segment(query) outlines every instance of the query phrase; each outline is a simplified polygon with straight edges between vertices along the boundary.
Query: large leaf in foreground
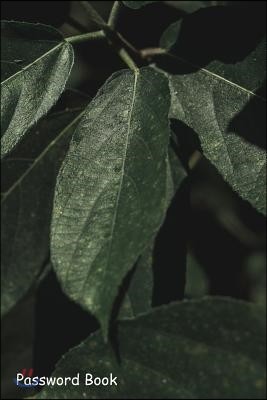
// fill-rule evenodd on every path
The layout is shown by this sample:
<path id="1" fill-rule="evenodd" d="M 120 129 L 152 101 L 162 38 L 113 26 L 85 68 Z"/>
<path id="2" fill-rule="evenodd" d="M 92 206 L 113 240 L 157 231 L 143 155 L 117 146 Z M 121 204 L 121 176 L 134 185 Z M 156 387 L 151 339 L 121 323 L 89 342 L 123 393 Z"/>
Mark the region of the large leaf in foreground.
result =
<path id="1" fill-rule="evenodd" d="M 207 298 L 202 300 L 182 302 L 159 308 L 134 320 L 119 321 L 117 343 L 119 344 L 120 364 L 118 362 L 112 348 L 104 344 L 100 334 L 93 335 L 78 346 L 69 351 L 59 362 L 52 376 L 73 376 L 80 372 L 80 386 L 58 387 L 47 387 L 36 398 L 64 398 L 73 399 L 77 398 L 122 399 L 132 398 L 149 399 L 161 399 L 165 398 L 180 399 L 216 399 L 225 398 L 248 399 L 265 398 L 265 327 L 263 310 L 252 304 L 220 298 Z M 117 386 L 84 386 L 85 373 L 91 373 L 95 376 L 117 376 Z"/>
<path id="2" fill-rule="evenodd" d="M 203 153 L 212 163 L 236 192 L 244 199 L 248 201 L 260 212 L 266 214 L 266 153 L 263 149 L 266 145 L 265 137 L 266 125 L 266 100 L 262 88 L 266 78 L 266 45 L 264 40 L 253 48 L 253 44 L 257 37 L 249 41 L 247 50 L 240 33 L 229 43 L 230 49 L 228 55 L 226 50 L 215 50 L 198 41 L 199 51 L 193 51 L 186 42 L 187 38 L 194 47 L 192 39 L 188 33 L 188 28 L 197 22 L 202 28 L 203 37 L 209 33 L 206 17 L 207 12 L 213 11 L 214 17 L 225 17 L 225 28 L 220 25 L 214 34 L 218 36 L 218 49 L 228 37 L 227 31 L 232 29 L 229 25 L 233 19 L 233 9 L 216 8 L 206 9 L 187 17 L 184 22 L 179 21 L 168 28 L 160 43 L 168 49 L 174 63 L 170 69 L 170 85 L 172 96 L 171 118 L 175 118 L 182 121 L 195 131 L 198 135 Z M 231 59 L 241 47 L 239 58 Z M 243 21 L 242 28 L 248 30 Z M 212 59 L 214 55 L 217 60 Z"/>
<path id="3" fill-rule="evenodd" d="M 11 151 L 11 150 L 21 139 L 30 127 L 44 115 L 45 115 L 57 100 L 63 91 L 73 63 L 73 50 L 71 45 L 63 39 L 62 35 L 53 28 L 45 25 L 10 21 L 3 21 L 1 24 L 1 66 L 2 70 L 1 77 L 1 158 Z"/>
<path id="4" fill-rule="evenodd" d="M 66 112 L 53 113 L 38 124 L 37 128 L 27 136 L 27 141 L 21 143 L 16 150 L 19 150 L 3 160 L 1 169 L 2 181 L 1 185 L 3 190 L 1 208 L 1 316 L 9 311 L 31 286 L 40 272 L 49 254 L 49 235 L 53 198 L 57 174 L 61 163 L 66 153 L 71 136 L 79 118 L 81 110 L 71 109 Z M 44 140 L 46 144 L 43 148 L 41 144 Z"/>
<path id="5" fill-rule="evenodd" d="M 117 74 L 107 81 L 89 106 L 83 119 L 76 130 L 67 156 L 58 177 L 52 223 L 52 242 L 51 247 L 53 264 L 64 291 L 74 300 L 93 313 L 100 321 L 106 334 L 109 318 L 113 303 L 122 280 L 153 237 L 161 224 L 165 211 L 166 175 L 166 166 L 169 137 L 168 113 L 170 104 L 168 81 L 163 75 L 148 67 L 134 73 L 127 71 Z"/>

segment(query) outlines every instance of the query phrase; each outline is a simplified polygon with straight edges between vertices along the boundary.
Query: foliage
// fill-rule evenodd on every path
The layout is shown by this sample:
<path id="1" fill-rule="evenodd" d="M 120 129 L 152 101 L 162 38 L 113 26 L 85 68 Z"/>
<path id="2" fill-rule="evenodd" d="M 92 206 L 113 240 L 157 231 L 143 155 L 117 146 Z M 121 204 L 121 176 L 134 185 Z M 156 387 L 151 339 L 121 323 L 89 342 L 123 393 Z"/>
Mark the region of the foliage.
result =
<path id="1" fill-rule="evenodd" d="M 2 300 L 1 315 L 7 315 L 30 290 L 37 290 L 51 266 L 65 295 L 98 321 L 101 329 L 64 354 L 51 376 L 74 376 L 78 371 L 103 376 L 111 372 L 118 377 L 119 387 L 88 386 L 45 388 L 34 398 L 265 398 L 264 342 L 265 338 L 264 309 L 258 299 L 265 297 L 257 273 L 263 274 L 262 261 L 257 268 L 249 257 L 249 274 L 258 285 L 247 302 L 220 296 L 209 289 L 209 270 L 203 271 L 188 246 L 190 190 L 198 165 L 206 161 L 229 193 L 230 202 L 237 202 L 260 222 L 266 213 L 265 95 L 265 43 L 257 12 L 252 8 L 253 25 L 245 16 L 239 24 L 241 9 L 232 5 L 215 7 L 209 2 L 200 2 L 199 9 L 183 3 L 181 17 L 163 31 L 159 47 L 136 50 L 119 31 L 118 19 L 126 13 L 153 12 L 160 2 L 115 1 L 107 24 L 89 2 L 80 2 L 86 14 L 100 30 L 65 37 L 53 27 L 37 23 L 2 21 L 1 129 L 2 187 Z M 66 86 L 75 60 L 74 50 L 82 44 L 89 53 L 91 44 L 100 45 L 105 39 L 127 68 L 113 73 L 100 88 L 92 100 Z M 216 200 L 216 188 L 208 201 L 213 202 L 214 218 L 232 232 L 242 231 L 240 240 L 253 242 L 259 253 L 259 242 L 242 222 L 237 214 L 226 213 L 227 208 Z M 65 105 L 58 110 L 55 106 L 56 102 Z"/>

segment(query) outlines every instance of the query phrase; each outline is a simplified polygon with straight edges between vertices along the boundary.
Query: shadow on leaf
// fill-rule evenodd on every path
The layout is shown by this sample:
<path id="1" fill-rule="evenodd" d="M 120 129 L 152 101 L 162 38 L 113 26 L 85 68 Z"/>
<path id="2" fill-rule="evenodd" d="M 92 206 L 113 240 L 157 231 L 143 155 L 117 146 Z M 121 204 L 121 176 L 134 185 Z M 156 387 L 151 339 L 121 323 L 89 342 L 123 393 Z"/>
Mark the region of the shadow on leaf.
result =
<path id="1" fill-rule="evenodd" d="M 226 7 L 220 6 L 201 9 L 193 13 L 169 27 L 162 37 L 161 46 L 166 46 L 177 59 L 168 55 L 159 57 L 157 61 L 160 67 L 170 72 L 174 72 L 180 74 L 190 73 L 204 67 L 215 60 L 228 64 L 234 64 L 241 61 L 249 55 L 256 47 L 264 35 L 265 31 L 265 21 L 264 12 L 266 5 L 251 7 L 244 6 L 242 7 Z"/>
<path id="2" fill-rule="evenodd" d="M 237 114 L 230 122 L 228 126 L 228 133 L 233 132 L 253 144 L 266 150 L 266 102 L 263 100 L 266 96 L 266 89 L 265 84 L 255 93 L 257 96 L 252 97 L 240 113 Z"/>

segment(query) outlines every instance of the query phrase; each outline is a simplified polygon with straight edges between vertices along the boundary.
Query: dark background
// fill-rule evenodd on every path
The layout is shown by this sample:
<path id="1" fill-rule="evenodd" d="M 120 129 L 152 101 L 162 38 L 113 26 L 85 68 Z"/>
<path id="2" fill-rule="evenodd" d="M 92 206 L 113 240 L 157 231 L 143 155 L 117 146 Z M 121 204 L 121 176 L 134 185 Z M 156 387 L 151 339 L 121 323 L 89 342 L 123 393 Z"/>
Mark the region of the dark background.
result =
<path id="1" fill-rule="evenodd" d="M 203 294 L 224 295 L 265 303 L 265 267 L 265 218 L 233 192 L 207 160 L 202 158 L 176 194 L 157 240 L 157 247 L 155 251 L 154 272 L 155 284 L 153 298 L 153 304 L 157 305 L 181 298 L 198 296 Z M 96 320 L 73 303 L 63 294 L 53 272 L 49 271 L 40 284 L 37 293 L 31 292 L 4 318 L 2 333 L 2 398 L 20 398 L 30 395 L 29 391 L 17 390 L 11 379 L 23 368 L 33 367 L 36 374 L 49 375 L 62 354 L 85 338 L 91 332 L 98 328 Z M 196 2 L 168 1 L 149 5 L 138 11 L 122 8 L 117 29 L 137 48 L 158 46 L 160 37 L 169 24 L 197 9 L 201 5 L 222 5 L 239 9 L 235 14 L 239 17 L 231 29 L 233 34 L 239 38 L 244 54 L 249 50 L 251 33 L 264 29 L 263 19 L 266 3 L 257 1 L 245 2 Z M 1 5 L 2 9 L 2 19 L 35 22 L 40 22 L 57 27 L 65 36 L 69 36 L 97 29 L 88 19 L 78 2 L 56 1 L 3 1 Z M 75 47 L 76 63 L 67 86 L 80 90 L 92 98 L 103 83 L 113 72 L 126 67 L 114 52 L 105 42 L 80 44 Z M 185 164 L 195 148 L 192 132 L 183 127 L 179 132 Z M 92 4 L 106 20 L 112 7 L 113 1 L 93 1 Z M 184 295 L 185 271 L 186 249 L 189 250 L 186 290 Z M 221 52 L 229 55 L 229 43 L 225 42 Z M 189 39 L 194 44 L 196 39 L 196 25 Z M 237 30 L 242 24 L 246 40 Z M 213 36 L 206 27 L 205 34 Z M 162 273 L 164 264 L 164 280 Z"/>

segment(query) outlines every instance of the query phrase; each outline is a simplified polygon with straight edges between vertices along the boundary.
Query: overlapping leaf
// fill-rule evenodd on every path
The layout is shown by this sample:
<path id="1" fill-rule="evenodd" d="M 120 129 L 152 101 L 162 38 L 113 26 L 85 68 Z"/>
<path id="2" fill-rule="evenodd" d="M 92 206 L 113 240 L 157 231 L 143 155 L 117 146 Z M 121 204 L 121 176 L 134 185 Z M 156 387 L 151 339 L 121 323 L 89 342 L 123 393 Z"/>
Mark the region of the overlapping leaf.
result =
<path id="1" fill-rule="evenodd" d="M 10 152 L 13 147 L 18 143 L 32 125 L 48 112 L 63 91 L 73 63 L 73 53 L 72 46 L 64 40 L 60 33 L 53 28 L 45 25 L 10 21 L 2 21 L 1 26 L 1 66 L 2 70 L 1 77 L 1 158 Z"/>
<path id="2" fill-rule="evenodd" d="M 202 41 L 197 42 L 200 50 L 196 52 L 191 36 L 186 43 L 188 29 L 179 21 L 176 25 L 172 25 L 165 34 L 161 44 L 166 46 L 177 62 L 177 70 L 172 66 L 170 75 L 170 85 L 172 96 L 171 118 L 179 119 L 195 131 L 199 137 L 201 146 L 204 154 L 216 167 L 223 177 L 242 198 L 248 201 L 260 212 L 266 214 L 266 154 L 264 148 L 266 109 L 266 101 L 261 89 L 266 78 L 265 55 L 265 41 L 263 41 L 246 56 L 243 48 L 240 59 L 230 63 L 231 55 L 215 50 L 210 53 L 211 49 L 205 51 L 205 42 L 203 46 L 203 55 L 201 51 Z M 230 17 L 233 9 L 226 12 L 214 8 L 214 15 Z M 231 28 L 226 24 L 224 31 L 217 35 L 223 43 L 223 32 Z M 205 16 L 206 10 L 198 13 L 200 25 L 201 16 Z M 215 60 L 211 61 L 213 54 L 221 61 Z M 239 42 L 236 37 L 234 41 L 236 48 Z M 252 47 L 253 39 L 248 43 Z M 208 33 L 203 33 L 205 39 Z M 192 18 L 198 19 L 192 14 Z M 198 64 L 198 54 L 200 63 Z"/>
<path id="3" fill-rule="evenodd" d="M 46 387 L 37 397 L 42 399 L 51 398 L 70 398 L 123 399 L 127 398 L 150 399 L 185 399 L 258 398 L 265 398 L 265 340 L 264 310 L 252 304 L 226 299 L 207 298 L 202 300 L 182 302 L 159 308 L 134 320 L 118 322 L 118 339 L 120 359 L 119 363 L 113 350 L 109 345 L 104 345 L 101 334 L 95 334 L 67 353 L 59 362 L 53 374 L 56 377 L 75 376 L 80 372 L 80 386 L 68 386 Z M 84 386 L 86 372 L 101 377 L 112 375 L 117 377 L 117 386 Z"/>
<path id="4" fill-rule="evenodd" d="M 1 172 L 2 176 L 1 229 L 1 314 L 8 312 L 33 284 L 49 254 L 49 232 L 51 219 L 52 207 L 56 178 L 60 165 L 66 153 L 71 136 L 81 113 L 81 109 L 71 109 L 66 112 L 53 113 L 41 122 L 37 126 L 18 147 L 16 151 L 2 161 Z"/>
<path id="5" fill-rule="evenodd" d="M 123 1 L 124 5 L 126 5 L 128 7 L 132 9 L 139 9 L 145 6 L 146 5 L 156 2 L 156 0 L 151 0 L 153 1 Z"/>
<path id="6" fill-rule="evenodd" d="M 113 303 L 123 278 L 154 236 L 162 221 L 166 208 L 166 165 L 169 137 L 168 113 L 170 103 L 168 80 L 161 74 L 148 67 L 135 74 L 127 71 L 117 74 L 109 79 L 89 106 L 83 119 L 76 130 L 67 156 L 58 177 L 53 214 L 51 252 L 55 270 L 65 292 L 74 300 L 93 313 L 100 321 L 106 334 L 109 318 Z"/>

